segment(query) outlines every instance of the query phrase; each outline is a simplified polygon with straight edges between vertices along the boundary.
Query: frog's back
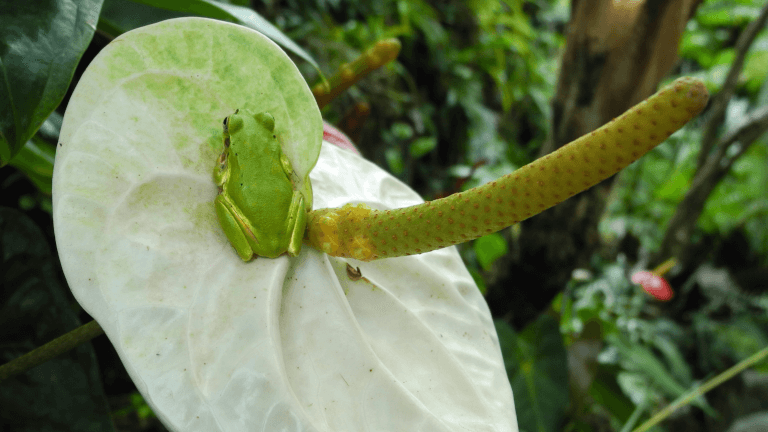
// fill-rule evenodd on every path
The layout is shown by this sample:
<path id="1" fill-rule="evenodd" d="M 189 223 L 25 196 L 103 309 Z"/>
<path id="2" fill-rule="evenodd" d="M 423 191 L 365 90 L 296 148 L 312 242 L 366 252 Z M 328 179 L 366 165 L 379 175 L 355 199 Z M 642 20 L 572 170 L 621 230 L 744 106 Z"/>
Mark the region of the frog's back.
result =
<path id="1" fill-rule="evenodd" d="M 260 145 L 236 150 L 249 152 L 248 158 L 238 160 L 248 160 L 250 166 L 233 171 L 233 175 L 230 179 L 231 187 L 229 188 L 231 196 L 237 201 L 240 207 L 254 222 L 261 220 L 266 223 L 285 219 L 292 199 L 293 191 L 293 184 L 283 169 L 280 159 L 281 151 L 280 146 L 276 139 L 270 139 Z"/>

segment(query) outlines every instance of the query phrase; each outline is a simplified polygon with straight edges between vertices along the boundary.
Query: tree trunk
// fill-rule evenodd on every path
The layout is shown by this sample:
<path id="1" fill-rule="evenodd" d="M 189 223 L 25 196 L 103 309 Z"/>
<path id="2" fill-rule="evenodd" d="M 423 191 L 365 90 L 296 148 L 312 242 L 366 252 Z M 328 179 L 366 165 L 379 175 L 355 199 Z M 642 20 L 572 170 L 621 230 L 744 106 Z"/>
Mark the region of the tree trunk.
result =
<path id="1" fill-rule="evenodd" d="M 686 24 L 701 0 L 650 0 L 642 1 L 622 0 L 572 0 L 571 17 L 553 109 L 551 133 L 541 151 L 542 156 L 601 126 L 653 93 L 661 80 L 677 62 L 679 43 Z M 575 267 L 588 265 L 589 259 L 600 246 L 597 224 L 605 206 L 605 201 L 613 181 L 612 177 L 591 189 L 521 224 L 521 231 L 512 248 L 513 253 L 498 262 L 494 274 L 488 275 L 488 299 L 496 315 L 510 316 L 513 323 L 519 328 L 536 317 L 567 284 Z"/>

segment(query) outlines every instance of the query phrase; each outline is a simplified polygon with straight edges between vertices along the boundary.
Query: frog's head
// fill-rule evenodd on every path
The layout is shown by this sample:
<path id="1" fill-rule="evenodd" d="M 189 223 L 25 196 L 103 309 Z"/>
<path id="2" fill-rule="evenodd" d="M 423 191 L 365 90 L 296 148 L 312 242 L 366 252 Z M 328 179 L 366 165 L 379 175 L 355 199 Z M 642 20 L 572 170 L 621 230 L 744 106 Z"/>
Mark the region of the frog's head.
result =
<path id="1" fill-rule="evenodd" d="M 223 128 L 225 139 L 225 146 L 229 146 L 231 142 L 230 137 L 236 133 L 243 128 L 243 123 L 242 116 L 237 113 L 239 113 L 239 109 L 229 116 L 224 118 L 223 123 Z"/>
<path id="2" fill-rule="evenodd" d="M 270 132 L 274 132 L 275 122 L 274 117 L 270 114 L 266 112 L 262 112 L 254 115 L 254 119 L 261 124 Z"/>
<path id="3" fill-rule="evenodd" d="M 223 131 L 225 148 L 219 159 L 219 171 L 226 171 L 228 167 L 239 171 L 244 165 L 254 167 L 254 164 L 262 163 L 268 165 L 274 160 L 278 161 L 281 153 L 280 145 L 275 134 L 275 119 L 270 113 L 264 112 L 254 114 L 248 110 L 239 109 L 224 119 L 223 124 Z M 264 158 L 265 152 L 275 157 Z"/>
<path id="4" fill-rule="evenodd" d="M 228 138 L 236 134 L 243 129 L 247 120 L 245 117 L 248 114 L 240 114 L 238 108 L 235 113 L 225 118 L 223 122 L 225 138 L 226 136 Z M 273 132 L 275 127 L 275 119 L 270 113 L 264 112 L 253 115 L 253 119 L 255 119 L 257 123 L 261 124 L 268 132 Z"/>

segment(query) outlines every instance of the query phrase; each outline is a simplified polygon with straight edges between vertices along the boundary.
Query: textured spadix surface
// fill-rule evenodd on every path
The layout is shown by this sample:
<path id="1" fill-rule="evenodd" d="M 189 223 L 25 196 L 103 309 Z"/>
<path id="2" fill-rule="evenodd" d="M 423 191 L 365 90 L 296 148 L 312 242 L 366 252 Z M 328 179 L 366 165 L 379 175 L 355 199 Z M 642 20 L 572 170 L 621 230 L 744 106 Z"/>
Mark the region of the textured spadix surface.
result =
<path id="1" fill-rule="evenodd" d="M 186 18 L 145 27 L 116 38 L 90 65 L 69 102 L 56 157 L 53 195 L 56 241 L 67 281 L 79 303 L 101 324 L 142 394 L 168 428 L 175 431 L 517 431 L 514 407 L 496 336 L 486 304 L 453 248 L 416 256 L 365 263 L 330 257 L 305 246 L 299 256 L 241 262 L 218 225 L 212 203 L 217 191 L 211 173 L 222 144 L 221 120 L 237 108 L 269 111 L 275 116 L 282 143 L 300 177 L 315 164 L 320 148 L 322 121 L 308 88 L 293 64 L 276 46 L 252 30 L 206 19 Z M 325 144 L 312 175 L 316 207 L 334 207 L 357 201 L 382 210 L 422 202 L 411 189 L 350 152 Z M 359 268 L 363 277 L 348 272 L 347 263 Z"/>

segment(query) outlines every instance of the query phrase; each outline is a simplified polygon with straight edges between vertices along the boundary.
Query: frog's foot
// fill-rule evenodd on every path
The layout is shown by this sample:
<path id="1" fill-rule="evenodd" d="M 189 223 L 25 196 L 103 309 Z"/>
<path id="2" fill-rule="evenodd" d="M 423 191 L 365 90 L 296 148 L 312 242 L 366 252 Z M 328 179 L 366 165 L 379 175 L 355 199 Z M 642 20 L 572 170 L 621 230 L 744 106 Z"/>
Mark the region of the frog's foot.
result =
<path id="1" fill-rule="evenodd" d="M 253 257 L 253 251 L 242 229 L 242 223 L 230 209 L 223 197 L 220 194 L 215 201 L 216 212 L 220 223 L 229 241 L 235 249 L 238 254 L 243 261 L 250 261 Z"/>

